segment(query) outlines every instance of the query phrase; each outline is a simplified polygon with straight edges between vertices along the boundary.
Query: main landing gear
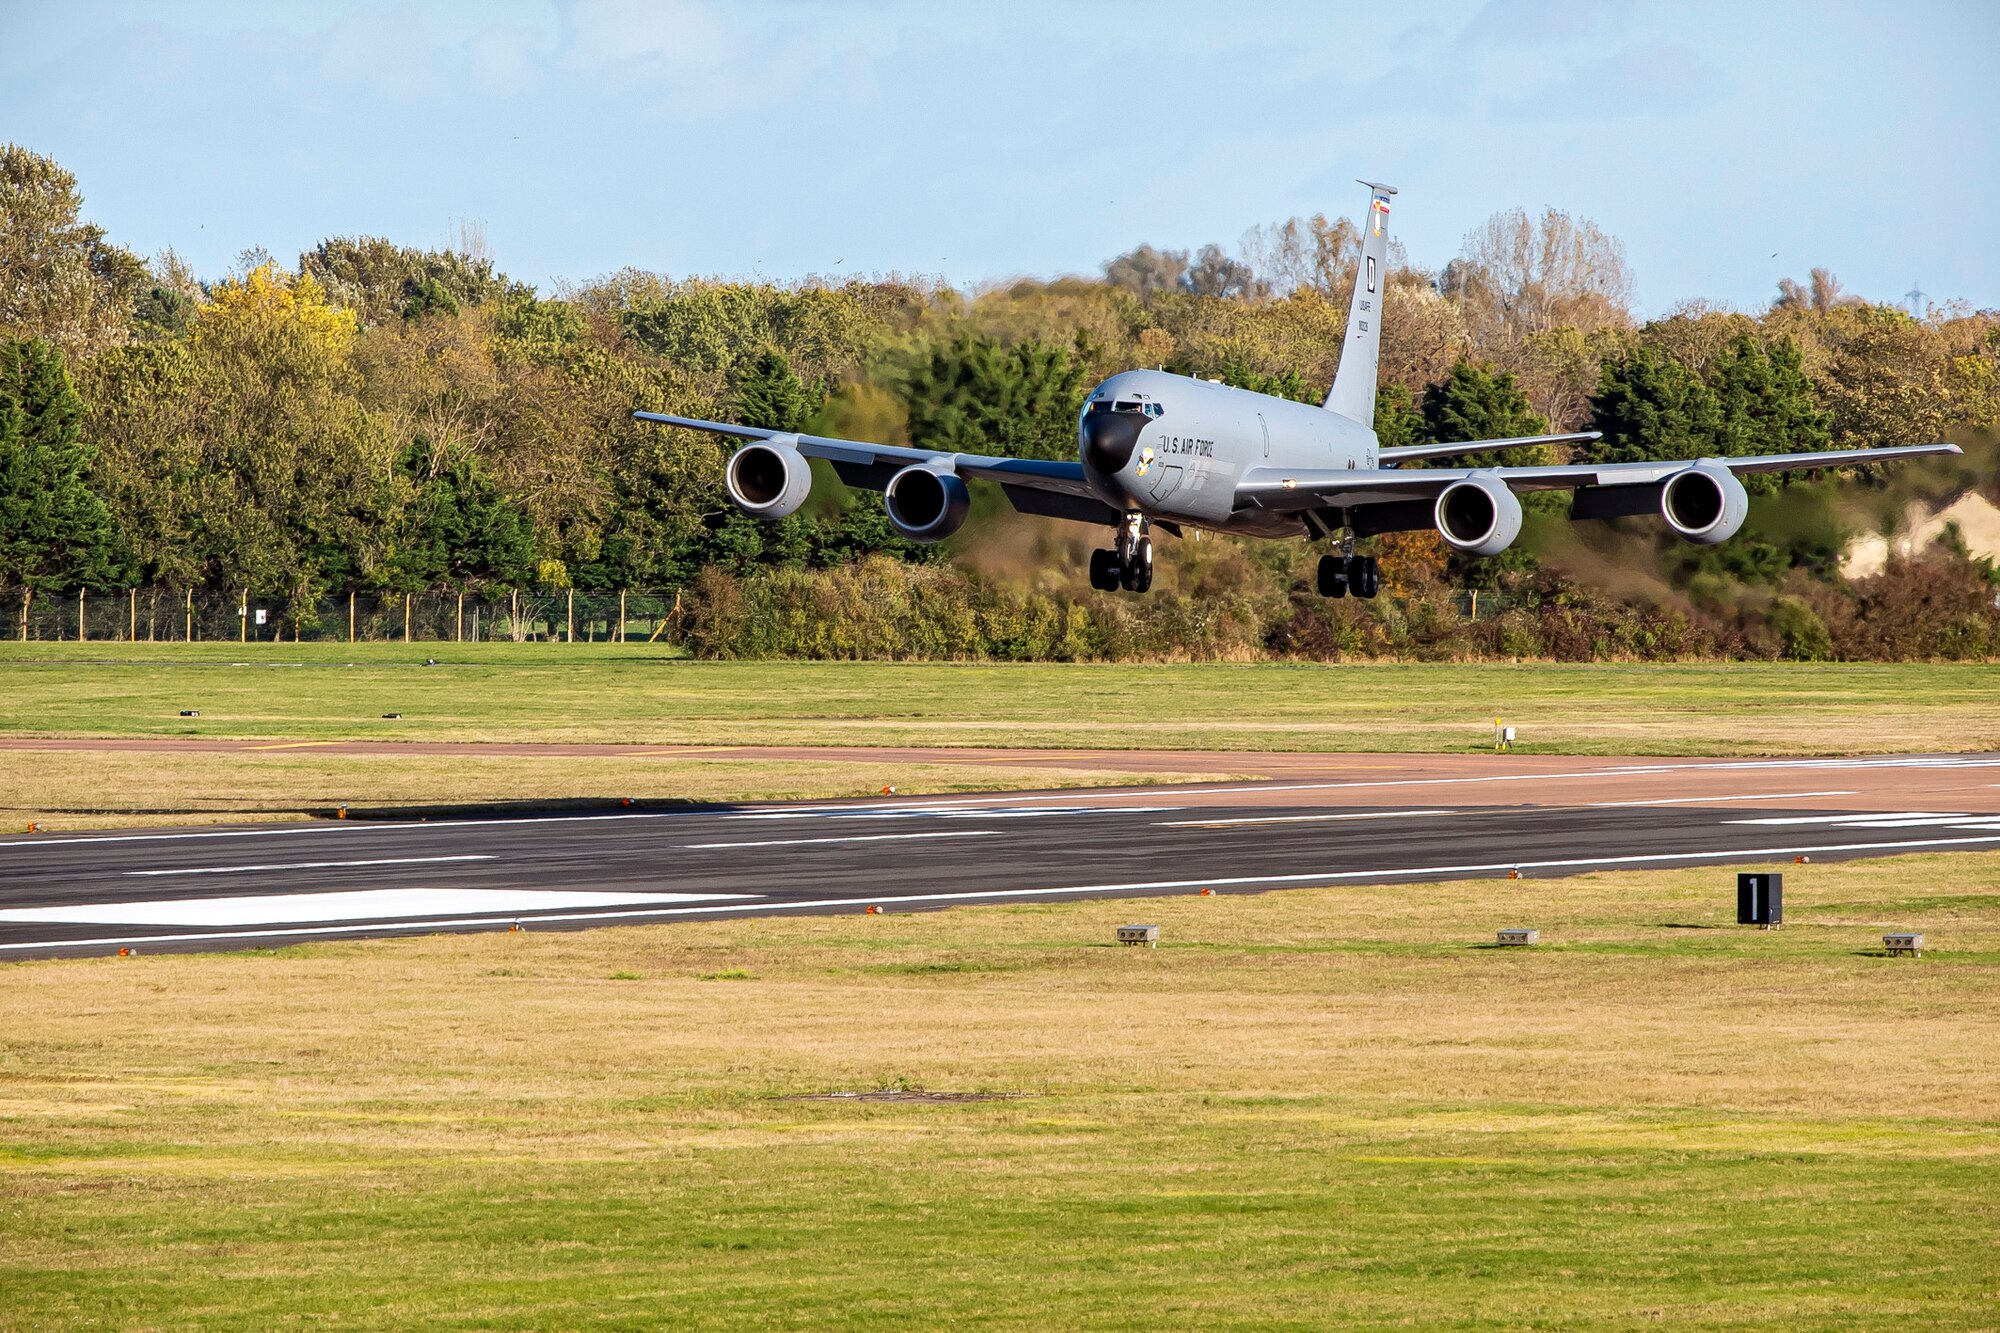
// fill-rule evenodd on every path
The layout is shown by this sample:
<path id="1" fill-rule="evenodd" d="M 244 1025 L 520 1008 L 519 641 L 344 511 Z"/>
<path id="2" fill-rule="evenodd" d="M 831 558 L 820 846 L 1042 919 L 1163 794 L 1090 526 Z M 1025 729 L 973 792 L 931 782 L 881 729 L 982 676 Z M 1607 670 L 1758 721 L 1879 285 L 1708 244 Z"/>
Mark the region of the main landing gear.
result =
<path id="1" fill-rule="evenodd" d="M 1339 555 L 1326 555 L 1320 559 L 1317 574 L 1317 586 L 1321 595 L 1336 598 L 1345 596 L 1350 592 L 1361 599 L 1373 598 L 1378 594 L 1380 585 L 1379 566 L 1375 558 L 1344 553 Z"/>
<path id="2" fill-rule="evenodd" d="M 1125 590 L 1136 593 L 1148 592 L 1153 582 L 1153 552 L 1151 539 L 1146 534 L 1150 523 L 1141 515 L 1128 515 L 1121 526 L 1116 548 L 1093 551 L 1090 560 L 1090 580 L 1092 588 L 1103 591 Z"/>

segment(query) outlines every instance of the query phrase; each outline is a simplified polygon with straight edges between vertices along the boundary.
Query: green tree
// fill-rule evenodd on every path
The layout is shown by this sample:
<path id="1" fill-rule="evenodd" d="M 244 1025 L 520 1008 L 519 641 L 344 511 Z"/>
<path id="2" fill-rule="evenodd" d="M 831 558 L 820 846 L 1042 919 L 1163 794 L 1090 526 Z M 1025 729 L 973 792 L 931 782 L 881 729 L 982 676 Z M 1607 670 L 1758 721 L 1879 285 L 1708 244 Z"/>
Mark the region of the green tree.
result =
<path id="1" fill-rule="evenodd" d="M 106 587 L 124 573 L 115 524 L 101 497 L 92 488 L 89 475 L 95 451 L 82 439 L 83 404 L 72 384 L 59 350 L 41 339 L 0 340 L 0 583 L 20 589 L 23 620 L 34 593 L 79 586 Z"/>
<path id="2" fill-rule="evenodd" d="M 1668 459 L 1690 459 L 1717 455 L 1724 447 L 1723 415 L 1718 395 L 1683 365 L 1655 347 L 1640 346 L 1626 356 L 1606 359 L 1591 409 L 1592 427 L 1604 436 L 1581 451 L 1589 461 L 1614 463 Z"/>
<path id="3" fill-rule="evenodd" d="M 332 237 L 299 257 L 299 272 L 316 280 L 333 304 L 354 311 L 363 327 L 372 327 L 435 310 L 453 311 L 508 296 L 525 294 L 525 289 L 496 273 L 490 260 L 453 250 L 427 251 L 399 246 L 382 237 Z"/>
<path id="4" fill-rule="evenodd" d="M 1829 415 L 1818 408 L 1796 342 L 1786 337 L 1766 348 L 1748 334 L 1734 339 L 1712 363 L 1707 381 L 1716 394 L 1722 417 L 1722 438 L 1727 454 L 1742 455 L 1819 451 L 1832 447 Z"/>
<path id="5" fill-rule="evenodd" d="M 0 145 L 0 336 L 46 339 L 72 360 L 80 360 L 124 339 L 126 324 L 147 277 L 143 264 L 132 254 L 105 241 L 102 229 L 80 221 L 82 202 L 74 176 L 53 161 L 12 143 Z"/>
<path id="6" fill-rule="evenodd" d="M 745 424 L 778 431 L 801 432 L 824 405 L 826 396 L 824 384 L 808 385 L 794 372 L 790 360 L 775 348 L 767 347 L 738 381 L 734 394 L 736 419 Z"/>
<path id="7" fill-rule="evenodd" d="M 988 338 L 966 335 L 936 347 L 907 377 L 902 386 L 913 441 L 924 447 L 978 453 L 1002 453 L 1034 458 L 1063 459 L 1076 455 L 1076 423 L 1086 391 L 1087 359 L 1080 354 L 1029 339 L 1007 350 Z"/>
<path id="8" fill-rule="evenodd" d="M 1413 401 L 1409 390 L 1403 384 L 1391 382 L 1381 386 L 1376 399 L 1374 428 L 1381 448 L 1403 447 L 1420 443 L 1425 438 L 1426 424 L 1422 411 Z"/>
<path id="9" fill-rule="evenodd" d="M 1443 443 L 1525 436 L 1547 433 L 1547 422 L 1534 412 L 1511 372 L 1495 373 L 1490 366 L 1460 361 L 1446 379 L 1427 388 L 1423 396 L 1422 411 L 1426 438 Z M 1465 455 L 1460 464 L 1466 466 L 1494 466 L 1528 462 L 1518 450 L 1503 458 L 1501 451 Z"/>
<path id="10" fill-rule="evenodd" d="M 402 505 L 395 546 L 377 581 L 396 591 L 415 591 L 444 584 L 463 589 L 485 585 L 523 587 L 535 577 L 537 554 L 528 517 L 518 502 L 502 494 L 476 456 L 437 450 L 429 440 L 417 439 L 397 459 L 397 472 L 408 483 L 411 493 Z"/>

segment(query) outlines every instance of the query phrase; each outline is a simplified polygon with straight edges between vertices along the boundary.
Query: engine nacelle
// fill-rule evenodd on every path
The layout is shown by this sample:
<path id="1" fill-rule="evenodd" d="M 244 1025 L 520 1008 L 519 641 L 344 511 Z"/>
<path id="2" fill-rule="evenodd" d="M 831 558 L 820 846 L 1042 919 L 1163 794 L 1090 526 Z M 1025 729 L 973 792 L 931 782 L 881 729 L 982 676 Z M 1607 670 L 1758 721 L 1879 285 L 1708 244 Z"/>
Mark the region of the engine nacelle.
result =
<path id="1" fill-rule="evenodd" d="M 1444 541 L 1458 551 L 1473 555 L 1494 556 L 1506 550 L 1518 536 L 1524 521 L 1520 501 L 1498 476 L 1488 472 L 1476 472 L 1448 487 L 1439 495 L 1435 508 L 1435 523 Z"/>
<path id="2" fill-rule="evenodd" d="M 933 543 L 949 537 L 963 525 L 970 510 L 970 495 L 964 481 L 955 475 L 914 464 L 896 473 L 884 490 L 884 502 L 890 524 L 903 538 L 922 543 Z"/>
<path id="3" fill-rule="evenodd" d="M 1748 495 L 1740 480 L 1725 466 L 1711 460 L 1704 460 L 1669 477 L 1661 488 L 1661 512 L 1668 525 L 1682 538 L 1702 544 L 1716 544 L 1727 540 L 1738 532 L 1747 517 Z"/>
<path id="4" fill-rule="evenodd" d="M 743 445 L 731 458 L 726 466 L 725 481 L 729 497 L 744 513 L 761 520 L 774 521 L 794 515 L 807 500 L 811 484 L 811 468 L 802 454 L 783 437 Z"/>

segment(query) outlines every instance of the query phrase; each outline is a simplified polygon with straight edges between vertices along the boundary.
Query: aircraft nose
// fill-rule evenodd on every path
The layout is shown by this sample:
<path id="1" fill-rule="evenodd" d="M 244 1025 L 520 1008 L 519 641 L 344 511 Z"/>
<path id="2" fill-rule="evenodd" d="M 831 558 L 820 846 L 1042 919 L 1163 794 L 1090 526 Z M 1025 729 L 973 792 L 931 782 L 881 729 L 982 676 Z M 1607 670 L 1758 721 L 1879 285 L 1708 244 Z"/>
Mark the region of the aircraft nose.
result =
<path id="1" fill-rule="evenodd" d="M 1148 423 L 1148 417 L 1136 412 L 1095 412 L 1085 418 L 1081 427 L 1083 460 L 1088 468 L 1102 475 L 1109 476 L 1118 473 L 1130 460 L 1141 432 Z"/>

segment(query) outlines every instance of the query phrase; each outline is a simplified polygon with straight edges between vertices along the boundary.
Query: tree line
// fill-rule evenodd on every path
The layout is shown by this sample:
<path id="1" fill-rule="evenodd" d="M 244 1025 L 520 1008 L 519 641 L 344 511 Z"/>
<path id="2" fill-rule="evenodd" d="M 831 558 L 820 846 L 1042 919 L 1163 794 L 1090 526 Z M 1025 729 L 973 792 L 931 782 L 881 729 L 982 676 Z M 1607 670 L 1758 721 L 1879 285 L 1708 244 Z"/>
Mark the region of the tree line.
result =
<path id="1" fill-rule="evenodd" d="M 912 276 L 765 284 L 625 271 L 543 293 L 498 271 L 476 234 L 442 250 L 332 236 L 290 263 L 248 252 L 230 274 L 200 279 L 171 251 L 142 260 L 87 222 L 76 180 L 56 162 L 12 144 L 0 149 L 0 583 L 21 595 L 138 586 L 246 588 L 306 605 L 330 594 L 429 590 L 693 588 L 699 577 L 845 569 L 873 555 L 916 568 L 977 561 L 978 525 L 946 548 L 914 547 L 895 536 L 873 496 L 853 497 L 827 472 L 804 513 L 772 526 L 749 521 L 723 501 L 716 441 L 631 421 L 634 407 L 969 452 L 1071 458 L 1083 394 L 1112 371 L 1145 364 L 1313 401 L 1332 377 L 1359 234 L 1348 220 L 1293 219 L 1193 253 L 1137 246 L 1094 276 L 1012 282 L 968 292 Z M 1604 439 L 1567 454 L 1579 461 L 1731 455 L 1919 442 L 1990 428 L 2000 417 L 2000 315 L 1948 306 L 1925 318 L 1849 296 L 1822 270 L 1754 314 L 1693 303 L 1641 323 L 1622 247 L 1590 222 L 1553 211 L 1498 213 L 1442 268 L 1423 268 L 1397 250 L 1386 284 L 1378 431 L 1385 445 L 1595 428 Z M 1793 572 L 1831 583 L 1827 539 L 1753 529 L 1712 552 L 1672 557 L 1618 529 L 1604 559 L 1647 562 L 1681 597 L 1761 602 Z M 1387 557 L 1450 585 L 1568 577 L 1532 523 L 1528 541 L 1505 561 L 1463 566 L 1424 538 L 1383 539 Z M 1282 594 L 1288 560 L 1251 552 L 1239 577 Z M 1798 479 L 1758 477 L 1766 494 Z"/>

